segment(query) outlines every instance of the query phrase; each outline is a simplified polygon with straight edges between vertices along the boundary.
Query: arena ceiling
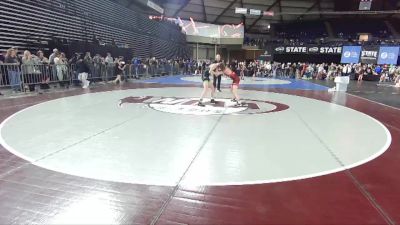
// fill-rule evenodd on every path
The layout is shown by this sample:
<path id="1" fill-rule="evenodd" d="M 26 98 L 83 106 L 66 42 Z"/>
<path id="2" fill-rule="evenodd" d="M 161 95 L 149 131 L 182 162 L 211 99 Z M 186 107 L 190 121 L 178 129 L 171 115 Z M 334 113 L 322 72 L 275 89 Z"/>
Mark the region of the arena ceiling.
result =
<path id="1" fill-rule="evenodd" d="M 192 18 L 196 21 L 218 24 L 237 24 L 244 22 L 247 32 L 255 31 L 257 32 L 266 30 L 269 24 L 292 21 L 300 20 L 304 19 L 309 20 L 327 18 L 334 18 L 338 16 L 321 15 L 317 12 L 333 12 L 335 9 L 335 5 L 345 3 L 345 5 L 351 2 L 358 4 L 360 0 L 340 0 L 339 4 L 337 0 L 152 0 L 165 9 L 165 16 L 172 17 L 180 17 L 185 19 Z M 235 14 L 235 7 L 254 9 L 258 9 L 264 11 L 272 11 L 276 14 L 273 16 L 258 16 Z M 114 0 L 128 7 L 137 7 L 141 1 L 147 0 Z M 386 5 L 390 1 L 394 2 L 391 9 L 400 9 L 398 0 L 374 0 L 379 1 Z M 289 14 L 294 12 L 296 15 Z M 142 6 L 146 3 L 142 2 Z M 147 8 L 147 13 L 150 13 Z"/>

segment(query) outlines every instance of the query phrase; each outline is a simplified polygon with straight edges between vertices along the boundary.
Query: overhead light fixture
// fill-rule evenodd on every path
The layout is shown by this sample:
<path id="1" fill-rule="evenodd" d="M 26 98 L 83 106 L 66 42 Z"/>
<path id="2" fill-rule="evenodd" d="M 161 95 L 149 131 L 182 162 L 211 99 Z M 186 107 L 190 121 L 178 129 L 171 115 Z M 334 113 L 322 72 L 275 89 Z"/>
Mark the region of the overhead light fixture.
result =
<path id="1" fill-rule="evenodd" d="M 261 10 L 255 9 L 250 9 L 250 15 L 260 16 L 261 14 Z"/>
<path id="2" fill-rule="evenodd" d="M 274 12 L 272 11 L 264 11 L 263 14 L 265 16 L 274 16 Z"/>
<path id="3" fill-rule="evenodd" d="M 236 6 L 235 11 L 235 13 L 238 14 L 247 14 L 247 8 L 237 8 Z"/>

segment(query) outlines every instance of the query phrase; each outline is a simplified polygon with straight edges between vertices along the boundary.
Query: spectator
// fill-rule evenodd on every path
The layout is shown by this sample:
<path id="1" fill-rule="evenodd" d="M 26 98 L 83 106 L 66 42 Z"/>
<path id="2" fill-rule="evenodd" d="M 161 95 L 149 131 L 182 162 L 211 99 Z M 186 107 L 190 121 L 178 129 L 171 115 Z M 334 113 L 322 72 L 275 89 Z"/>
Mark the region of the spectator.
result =
<path id="1" fill-rule="evenodd" d="M 49 64 L 54 64 L 54 60 L 57 54 L 59 54 L 59 53 L 58 49 L 53 49 L 53 53 L 50 55 L 49 60 Z"/>
<path id="2" fill-rule="evenodd" d="M 400 67 L 396 67 L 398 68 L 396 69 L 394 74 L 395 74 L 394 80 L 395 86 L 396 87 L 400 87 Z"/>
<path id="3" fill-rule="evenodd" d="M 389 80 L 393 81 L 395 76 L 396 68 L 396 66 L 394 65 L 390 65 L 388 72 L 389 76 Z"/>
<path id="4" fill-rule="evenodd" d="M 1 52 L 0 55 L 0 64 L 3 64 L 5 60 L 5 58 L 3 54 Z"/>
<path id="5" fill-rule="evenodd" d="M 54 48 L 56 49 L 53 49 L 53 53 L 51 54 L 49 58 L 49 62 L 51 70 L 50 80 L 51 78 L 51 80 L 55 80 L 55 79 L 57 72 L 56 67 L 54 65 L 54 60 L 59 53 L 58 49 Z"/>
<path id="6" fill-rule="evenodd" d="M 106 73 L 106 77 L 104 81 L 107 82 L 109 78 L 112 78 L 114 74 L 114 68 L 115 66 L 113 56 L 112 58 L 111 53 L 107 53 L 107 55 L 105 59 Z"/>
<path id="7" fill-rule="evenodd" d="M 324 64 L 320 64 L 318 67 L 318 72 L 316 78 L 320 80 L 321 80 L 325 79 L 326 72 L 324 68 Z"/>
<path id="8" fill-rule="evenodd" d="M 40 73 L 37 66 L 38 66 L 38 59 L 34 56 L 28 51 L 25 51 L 23 56 L 22 59 L 22 70 L 25 87 L 24 86 L 25 91 L 29 90 L 31 92 L 35 91 L 35 84 L 37 84 L 39 79 L 38 75 Z"/>
<path id="9" fill-rule="evenodd" d="M 67 88 L 69 87 L 68 66 L 67 68 L 68 62 L 68 61 L 65 55 L 65 53 L 59 53 L 61 54 L 57 54 L 56 58 L 54 60 L 56 68 L 57 73 L 57 77 L 60 82 L 60 86 L 62 87 L 66 86 Z"/>
<path id="10" fill-rule="evenodd" d="M 96 54 L 93 58 L 93 77 L 98 78 L 102 77 L 101 76 L 101 64 L 102 62 L 100 54 Z"/>
<path id="11" fill-rule="evenodd" d="M 134 78 L 137 79 L 139 78 L 138 74 L 139 64 L 139 59 L 135 57 L 133 58 L 131 64 L 132 62 L 132 67 L 134 71 Z"/>
<path id="12" fill-rule="evenodd" d="M 269 73 L 270 75 L 272 71 L 272 66 L 270 62 L 269 62 L 265 65 L 265 69 L 268 76 Z"/>
<path id="13" fill-rule="evenodd" d="M 7 66 L 9 82 L 14 93 L 15 92 L 19 92 L 21 91 L 21 87 L 20 72 L 19 67 L 20 63 L 18 59 L 16 54 L 16 50 L 12 48 L 8 49 L 6 54 L 4 63 L 9 65 L 7 65 Z"/>
<path id="14" fill-rule="evenodd" d="M 102 82 L 100 82 L 104 84 L 106 81 L 107 73 L 107 69 L 105 63 L 105 59 L 106 58 L 102 57 L 100 59 L 100 74 Z"/>
<path id="15" fill-rule="evenodd" d="M 373 75 L 373 70 L 370 65 L 368 65 L 364 73 L 364 75 L 369 76 Z"/>
<path id="16" fill-rule="evenodd" d="M 363 77 L 365 70 L 364 72 L 364 67 L 360 65 L 357 65 L 355 69 L 355 75 L 356 73 L 355 77 L 356 77 L 358 81 L 362 81 Z"/>
<path id="17" fill-rule="evenodd" d="M 40 84 L 40 89 L 49 89 L 50 76 L 49 75 L 47 71 L 48 71 L 49 63 L 49 59 L 45 57 L 43 52 L 40 49 L 37 53 L 37 57 L 38 63 L 40 66 L 38 67 L 39 71 L 39 75 L 38 73 Z"/>
<path id="18" fill-rule="evenodd" d="M 93 35 L 92 42 L 95 46 L 99 46 L 100 44 L 98 37 L 95 35 Z"/>
<path id="19" fill-rule="evenodd" d="M 380 79 L 379 81 L 380 83 L 385 81 L 386 79 L 390 80 L 389 71 L 389 67 L 388 69 L 387 65 L 384 65 L 382 69 L 381 76 L 380 74 Z"/>
<path id="20" fill-rule="evenodd" d="M 156 74 L 156 72 L 157 62 L 155 57 L 152 57 L 149 61 L 150 68 L 150 72 L 151 76 L 155 76 Z"/>
<path id="21" fill-rule="evenodd" d="M 352 65 L 350 64 L 345 65 L 342 69 L 342 74 L 340 75 L 345 76 L 350 76 L 350 74 L 352 71 Z"/>
<path id="22" fill-rule="evenodd" d="M 245 75 L 245 67 L 244 63 L 239 63 L 240 76 L 241 80 L 244 80 L 245 78 L 244 79 Z"/>
<path id="23" fill-rule="evenodd" d="M 120 57 L 117 62 L 116 65 L 116 76 L 117 76 L 115 80 L 113 82 L 114 84 L 119 83 L 119 84 L 123 84 L 123 80 L 122 79 L 124 75 L 126 66 L 124 60 L 123 62 L 123 57 Z"/>
<path id="24" fill-rule="evenodd" d="M 312 79 L 312 75 L 314 71 L 314 67 L 311 65 L 310 65 L 306 67 L 304 76 L 305 76 L 305 79 Z M 304 79 L 304 77 L 302 78 Z"/>
<path id="25" fill-rule="evenodd" d="M 39 50 L 37 53 L 37 56 L 39 63 L 45 64 L 49 64 L 49 59 L 45 57 L 43 51 Z"/>
<path id="26" fill-rule="evenodd" d="M 185 70 L 185 65 L 184 60 L 180 59 L 179 62 L 179 71 L 180 75 L 184 75 L 185 73 L 184 68 Z"/>
<path id="27" fill-rule="evenodd" d="M 111 44 L 113 47 L 117 47 L 114 37 L 111 42 Z"/>
<path id="28" fill-rule="evenodd" d="M 284 71 L 284 77 L 289 78 L 290 76 L 290 67 L 291 69 L 290 63 L 285 64 L 287 65 L 283 64 L 284 65 L 284 69 L 285 73 Z"/>
<path id="29" fill-rule="evenodd" d="M 373 75 L 381 75 L 382 71 L 382 67 L 379 65 L 377 65 L 374 70 L 373 73 Z"/>
<path id="30" fill-rule="evenodd" d="M 6 77 L 3 75 L 3 72 L 0 68 L 0 86 L 3 86 L 3 83 L 5 83 L 3 79 Z M 0 65 L 3 64 L 5 59 L 2 53 L 0 53 Z M 0 91 L 0 96 L 3 95 Z"/>
<path id="31" fill-rule="evenodd" d="M 87 80 L 89 71 L 89 69 L 87 65 L 84 61 L 84 60 L 80 55 L 77 61 L 76 68 L 77 66 L 78 80 L 80 80 L 82 83 L 82 88 L 88 88 L 90 84 L 90 81 Z"/>
<path id="32" fill-rule="evenodd" d="M 90 52 L 86 52 L 84 59 L 84 63 L 86 64 L 87 68 L 89 68 L 89 72 L 90 76 L 92 79 L 93 82 L 94 75 L 93 60 L 91 56 L 91 53 Z"/>

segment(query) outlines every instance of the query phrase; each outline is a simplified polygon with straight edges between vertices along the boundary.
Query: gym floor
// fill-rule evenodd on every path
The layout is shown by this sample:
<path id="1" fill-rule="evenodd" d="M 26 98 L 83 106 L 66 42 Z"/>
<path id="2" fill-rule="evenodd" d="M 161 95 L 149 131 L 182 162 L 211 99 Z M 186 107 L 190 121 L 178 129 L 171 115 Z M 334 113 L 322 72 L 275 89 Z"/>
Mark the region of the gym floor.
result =
<path id="1" fill-rule="evenodd" d="M 164 77 L 116 86 L 112 85 L 95 86 L 87 90 L 78 89 L 14 98 L 1 97 L 0 105 L 0 224 L 247 224 L 400 224 L 400 177 L 396 175 L 400 168 L 400 112 L 398 108 L 397 89 L 390 87 L 379 87 L 375 94 L 376 83 L 351 84 L 349 94 L 327 92 L 329 84 L 294 80 L 247 78 L 243 81 L 239 93 L 248 105 L 243 107 L 232 106 L 228 80 L 223 80 L 221 93 L 217 93 L 217 104 L 206 103 L 206 107 L 197 107 L 196 102 L 202 90 L 199 76 Z"/>

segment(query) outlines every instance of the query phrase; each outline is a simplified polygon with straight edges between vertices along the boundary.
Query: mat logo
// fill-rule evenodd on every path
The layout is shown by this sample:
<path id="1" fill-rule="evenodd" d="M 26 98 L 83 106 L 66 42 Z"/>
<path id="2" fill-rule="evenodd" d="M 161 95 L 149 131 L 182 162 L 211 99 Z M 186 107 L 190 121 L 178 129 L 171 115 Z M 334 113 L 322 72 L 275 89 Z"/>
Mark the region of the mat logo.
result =
<path id="1" fill-rule="evenodd" d="M 310 47 L 308 51 L 311 53 L 315 53 L 319 51 L 319 48 L 317 47 L 311 47 L 311 49 Z"/>
<path id="2" fill-rule="evenodd" d="M 351 52 L 350 51 L 346 51 L 345 53 L 344 51 L 344 57 L 348 58 L 351 57 Z"/>
<path id="3" fill-rule="evenodd" d="M 286 110 L 290 107 L 289 106 L 281 103 L 266 101 L 245 99 L 246 104 L 242 106 L 236 106 L 236 104 L 229 99 L 216 99 L 216 104 L 211 104 L 209 100 L 204 101 L 206 107 L 201 107 L 197 105 L 199 99 L 193 98 L 171 97 L 165 97 L 145 96 L 139 97 L 131 96 L 120 100 L 119 106 L 121 107 L 126 104 L 143 104 L 154 110 L 169 113 L 189 115 L 225 115 L 229 114 L 233 115 L 237 115 L 260 114 L 278 112 Z"/>
<path id="4" fill-rule="evenodd" d="M 381 54 L 381 58 L 384 59 L 395 59 L 395 57 L 396 57 L 394 53 L 390 53 L 384 52 Z"/>
<path id="5" fill-rule="evenodd" d="M 277 52 L 281 52 L 285 51 L 285 48 L 283 47 L 279 47 L 275 48 L 276 53 Z"/>

